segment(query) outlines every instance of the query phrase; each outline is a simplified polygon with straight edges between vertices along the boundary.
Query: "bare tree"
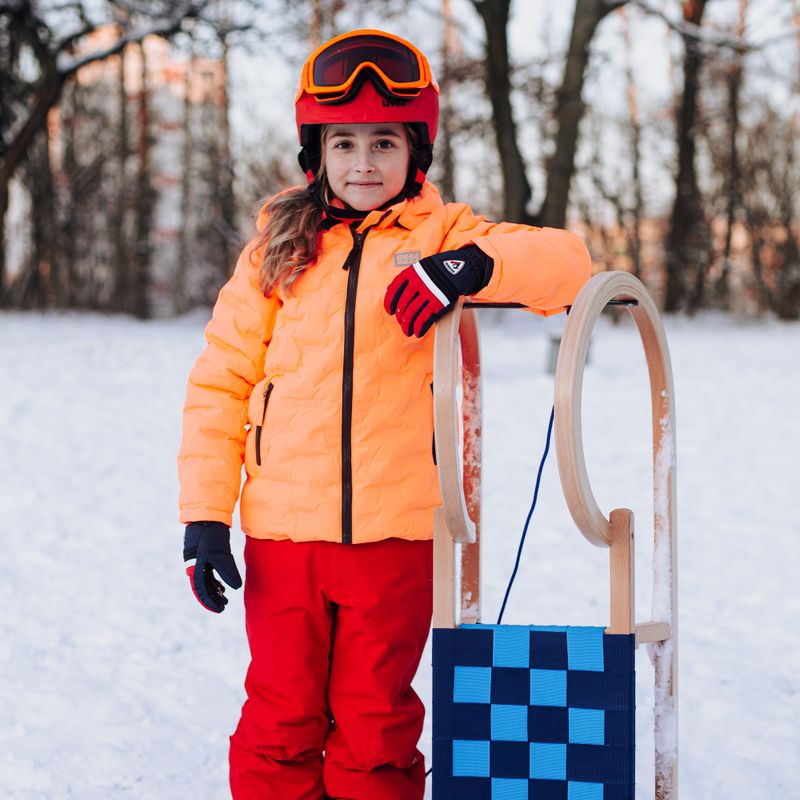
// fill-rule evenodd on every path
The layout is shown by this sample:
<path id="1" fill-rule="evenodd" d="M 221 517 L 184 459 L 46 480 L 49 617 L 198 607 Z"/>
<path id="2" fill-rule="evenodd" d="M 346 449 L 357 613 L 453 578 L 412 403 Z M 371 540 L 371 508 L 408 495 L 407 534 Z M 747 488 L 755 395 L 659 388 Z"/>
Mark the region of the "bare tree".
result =
<path id="1" fill-rule="evenodd" d="M 117 310 L 124 311 L 130 293 L 132 260 L 130 256 L 130 249 L 125 230 L 125 213 L 128 194 L 128 182 L 126 178 L 129 152 L 129 123 L 127 105 L 127 94 L 125 80 L 126 50 L 122 49 L 118 58 L 117 104 L 118 117 L 117 122 L 117 185 L 112 222 L 113 238 L 113 286 L 112 305 Z"/>
<path id="2" fill-rule="evenodd" d="M 445 202 L 452 202 L 455 198 L 455 166 L 453 150 L 454 122 L 454 112 L 451 99 L 453 84 L 453 62 L 458 46 L 456 31 L 452 13 L 451 0 L 442 0 L 443 35 L 442 36 L 439 81 L 441 91 L 439 124 L 440 132 L 438 137 L 440 144 L 438 148 L 442 167 L 442 176 L 440 187 Z"/>
<path id="3" fill-rule="evenodd" d="M 800 199 L 796 190 L 800 183 L 800 149 L 796 116 L 787 118 L 765 99 L 761 97 L 757 124 L 747 133 L 747 146 L 740 155 L 742 174 L 742 205 L 745 212 L 751 245 L 754 284 L 761 307 L 773 312 L 781 319 L 793 320 L 800 318 L 800 232 L 797 227 L 800 216 Z"/>
<path id="4" fill-rule="evenodd" d="M 582 96 L 586 72 L 590 56 L 590 45 L 600 23 L 612 11 L 624 5 L 627 0 L 576 0 L 569 45 L 561 85 L 557 93 L 555 115 L 557 126 L 554 154 L 548 165 L 546 194 L 540 210 L 536 216 L 539 225 L 555 227 L 563 227 L 565 223 L 571 182 L 575 169 L 575 159 L 580 123 L 586 109 Z"/>
<path id="5" fill-rule="evenodd" d="M 743 54 L 737 50 L 730 54 L 729 64 L 725 76 L 727 103 L 728 129 L 728 153 L 725 185 L 726 207 L 726 226 L 721 269 L 714 287 L 714 302 L 722 308 L 728 308 L 730 299 L 730 262 L 734 224 L 741 205 L 741 167 L 739 155 L 738 140 L 740 132 L 740 94 L 743 76 Z M 736 33 L 739 37 L 744 37 L 748 4 L 748 0 L 739 0 L 739 17 Z"/>
<path id="6" fill-rule="evenodd" d="M 138 138 L 136 150 L 137 165 L 135 207 L 135 231 L 133 244 L 132 271 L 130 290 L 124 297 L 124 310 L 144 320 L 151 315 L 147 293 L 149 281 L 149 269 L 152 246 L 151 235 L 154 195 L 150 173 L 151 151 L 151 115 L 146 51 L 141 41 L 139 45 L 141 70 L 140 75 L 140 89 L 137 113 L 138 119 Z"/>
<path id="7" fill-rule="evenodd" d="M 192 20 L 202 19 L 208 0 L 162 0 L 144 5 L 135 0 L 113 6 L 126 24 L 116 41 L 105 47 L 91 49 L 84 44 L 113 15 L 101 6 L 91 7 L 81 2 L 49 5 L 31 0 L 0 0 L 0 39 L 12 46 L 3 49 L 2 68 L 9 71 L 3 78 L 4 88 L 13 88 L 13 102 L 4 101 L 2 108 L 4 119 L 0 135 L 0 234 L 4 233 L 9 181 L 21 164 L 38 136 L 45 134 L 49 111 L 59 103 L 65 86 L 86 65 L 117 55 L 129 44 L 140 42 L 149 35 L 172 37 Z M 8 300 L 4 295 L 6 282 L 3 238 L 0 242 L 0 306 Z M 79 56 L 74 55 L 77 48 L 83 53 Z"/>
<path id="8" fill-rule="evenodd" d="M 233 183 L 233 168 L 231 150 L 229 70 L 229 50 L 227 34 L 223 31 L 219 36 L 222 51 L 221 62 L 223 72 L 221 113 L 222 133 L 220 139 L 219 156 L 216 161 L 219 171 L 218 185 L 219 189 L 219 208 L 217 220 L 217 228 L 222 254 L 220 266 L 221 278 L 226 279 L 232 272 L 239 248 L 239 238 L 235 218 L 235 201 Z"/>
<path id="9" fill-rule="evenodd" d="M 631 173 L 632 202 L 629 214 L 630 222 L 626 225 L 632 272 L 638 278 L 642 278 L 642 249 L 641 230 L 644 213 L 644 196 L 641 173 L 642 153 L 642 126 L 640 118 L 639 95 L 634 73 L 632 46 L 627 8 L 620 8 L 618 12 L 623 22 L 622 30 L 625 55 L 626 90 L 629 119 L 629 138 Z"/>
<path id="10" fill-rule="evenodd" d="M 190 212 L 193 183 L 193 165 L 192 154 L 195 149 L 194 128 L 192 121 L 192 110 L 191 93 L 196 61 L 194 43 L 192 42 L 192 50 L 183 81 L 183 128 L 184 132 L 181 151 L 181 223 L 178 247 L 178 257 L 173 292 L 173 306 L 176 314 L 187 310 L 189 306 L 187 291 L 187 276 L 190 257 L 190 239 L 192 235 L 190 220 Z"/>
<path id="11" fill-rule="evenodd" d="M 683 90 L 678 111 L 676 131 L 677 159 L 676 191 L 666 245 L 666 265 L 667 275 L 664 307 L 666 311 L 676 311 L 682 308 L 690 298 L 693 309 L 702 304 L 702 289 L 711 251 L 710 233 L 698 184 L 696 166 L 696 143 L 699 83 L 702 64 L 702 53 L 699 41 L 683 33 L 685 48 L 683 75 Z M 700 27 L 707 0 L 682 0 L 682 11 L 684 20 L 694 26 Z"/>
<path id="12" fill-rule="evenodd" d="M 548 161 L 545 197 L 537 214 L 531 215 L 527 209 L 531 199 L 531 187 L 526 174 L 526 166 L 519 147 L 516 126 L 512 114 L 510 68 L 507 39 L 510 0 L 472 0 L 483 20 L 486 33 L 486 86 L 492 105 L 494 126 L 504 181 L 504 217 L 510 220 L 560 227 L 565 224 L 570 186 L 575 170 L 575 159 L 580 122 L 585 112 L 582 92 L 590 56 L 590 44 L 600 22 L 613 10 L 625 4 L 626 0 L 576 0 L 571 33 L 561 84 L 556 94 L 556 107 L 554 113 L 556 125 L 554 154 Z"/>
<path id="13" fill-rule="evenodd" d="M 511 87 L 507 32 L 511 0 L 473 0 L 473 4 L 483 20 L 486 32 L 486 64 L 485 81 L 492 108 L 496 141 L 503 178 L 504 193 L 503 216 L 509 221 L 532 222 L 527 207 L 531 197 L 531 187 L 526 175 L 526 167 L 518 143 L 516 125 L 513 116 L 511 102 Z"/>

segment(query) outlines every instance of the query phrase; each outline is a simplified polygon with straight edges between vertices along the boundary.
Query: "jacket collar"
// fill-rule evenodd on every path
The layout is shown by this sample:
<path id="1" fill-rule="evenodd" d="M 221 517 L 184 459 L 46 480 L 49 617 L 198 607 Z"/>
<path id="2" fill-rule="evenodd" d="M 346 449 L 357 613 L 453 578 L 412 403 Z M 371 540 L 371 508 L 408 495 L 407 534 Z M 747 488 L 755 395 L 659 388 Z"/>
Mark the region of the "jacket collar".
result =
<path id="1" fill-rule="evenodd" d="M 421 192 L 413 198 L 402 201 L 384 210 L 377 209 L 370 212 L 356 229 L 361 232 L 368 227 L 378 229 L 387 228 L 396 224 L 410 230 L 414 228 L 434 211 L 444 206 L 439 193 L 434 185 L 427 181 L 423 185 Z"/>

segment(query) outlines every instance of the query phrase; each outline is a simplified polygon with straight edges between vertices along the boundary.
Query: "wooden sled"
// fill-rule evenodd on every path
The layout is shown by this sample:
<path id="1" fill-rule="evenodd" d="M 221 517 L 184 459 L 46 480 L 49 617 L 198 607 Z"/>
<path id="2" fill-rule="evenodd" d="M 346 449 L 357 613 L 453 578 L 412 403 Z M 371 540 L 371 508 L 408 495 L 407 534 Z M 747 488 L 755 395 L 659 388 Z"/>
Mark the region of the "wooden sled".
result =
<path id="1" fill-rule="evenodd" d="M 649 643 L 655 670 L 655 795 L 658 800 L 674 800 L 678 797 L 677 670 L 677 594 L 674 389 L 667 342 L 657 309 L 642 283 L 629 273 L 616 271 L 596 274 L 579 293 L 565 324 L 555 375 L 555 445 L 562 488 L 575 524 L 589 542 L 610 549 L 611 621 L 604 634 L 629 636 L 632 648 Z M 434 747 L 433 798 L 457 797 L 526 797 L 523 778 L 495 777 L 495 745 L 472 735 L 459 739 L 459 724 L 451 719 L 452 713 L 490 713 L 480 702 L 490 705 L 493 729 L 504 739 L 502 753 L 524 752 L 513 726 L 495 725 L 494 694 L 489 695 L 487 668 L 469 645 L 467 666 L 452 666 L 458 633 L 439 635 L 439 660 L 451 660 L 437 672 L 437 631 L 456 630 L 484 637 L 493 632 L 481 623 L 480 565 L 481 465 L 481 378 L 476 306 L 462 304 L 437 323 L 434 362 L 434 425 L 443 505 L 434 514 Z M 625 305 L 637 325 L 649 370 L 652 412 L 654 497 L 654 621 L 636 623 L 634 601 L 634 513 L 622 507 L 605 514 L 599 509 L 590 486 L 583 451 L 581 416 L 582 379 L 591 335 L 600 313 L 612 301 Z M 553 782 L 535 783 L 533 779 L 559 777 L 561 745 L 542 745 L 548 761 L 537 768 L 538 746 L 530 743 L 530 786 L 550 787 Z M 596 797 L 590 783 L 576 782 L 570 786 L 570 797 Z M 605 797 L 632 797 L 634 777 L 628 789 L 607 786 Z M 587 745 L 566 744 L 568 758 L 583 756 Z M 522 635 L 519 631 L 494 636 L 507 642 Z M 456 399 L 458 381 L 463 391 L 460 411 Z M 445 710 L 437 724 L 437 705 Z M 508 707 L 497 718 L 507 719 Z M 531 637 L 543 636 L 531 627 Z M 503 666 L 523 666 L 511 660 Z"/>

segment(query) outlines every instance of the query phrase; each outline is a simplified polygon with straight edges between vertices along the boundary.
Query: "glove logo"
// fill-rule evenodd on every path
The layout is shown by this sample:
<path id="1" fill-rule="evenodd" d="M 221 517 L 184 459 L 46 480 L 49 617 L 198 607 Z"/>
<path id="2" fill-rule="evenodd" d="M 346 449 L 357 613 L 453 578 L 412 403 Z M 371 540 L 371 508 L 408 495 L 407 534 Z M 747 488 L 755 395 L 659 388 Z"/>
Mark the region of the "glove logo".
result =
<path id="1" fill-rule="evenodd" d="M 459 273 L 464 266 L 465 262 L 462 260 L 444 260 L 443 265 L 451 274 L 455 275 Z"/>

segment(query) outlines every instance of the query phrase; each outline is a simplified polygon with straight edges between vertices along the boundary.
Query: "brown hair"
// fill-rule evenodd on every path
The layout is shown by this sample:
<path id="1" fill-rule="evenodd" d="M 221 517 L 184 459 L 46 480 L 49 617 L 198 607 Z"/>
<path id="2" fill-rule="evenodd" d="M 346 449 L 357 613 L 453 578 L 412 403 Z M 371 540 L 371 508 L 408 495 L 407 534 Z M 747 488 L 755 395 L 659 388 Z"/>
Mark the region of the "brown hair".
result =
<path id="1" fill-rule="evenodd" d="M 296 187 L 269 200 L 264 209 L 267 214 L 266 223 L 250 255 L 251 263 L 259 265 L 259 286 L 266 296 L 276 287 L 288 291 L 292 285 L 316 259 L 319 246 L 320 223 L 323 216 L 323 208 L 307 187 Z"/>
<path id="2" fill-rule="evenodd" d="M 265 295 L 277 288 L 288 292 L 300 276 L 315 262 L 318 255 L 324 206 L 319 201 L 327 205 L 335 198 L 325 172 L 324 156 L 311 187 L 298 187 L 279 194 L 268 201 L 262 210 L 267 212 L 266 224 L 250 254 L 251 263 L 259 266 L 259 286 Z M 411 168 L 415 169 L 420 138 L 414 127 L 409 124 L 404 124 L 409 143 Z M 323 155 L 328 126 L 323 125 L 320 132 L 321 148 Z"/>

